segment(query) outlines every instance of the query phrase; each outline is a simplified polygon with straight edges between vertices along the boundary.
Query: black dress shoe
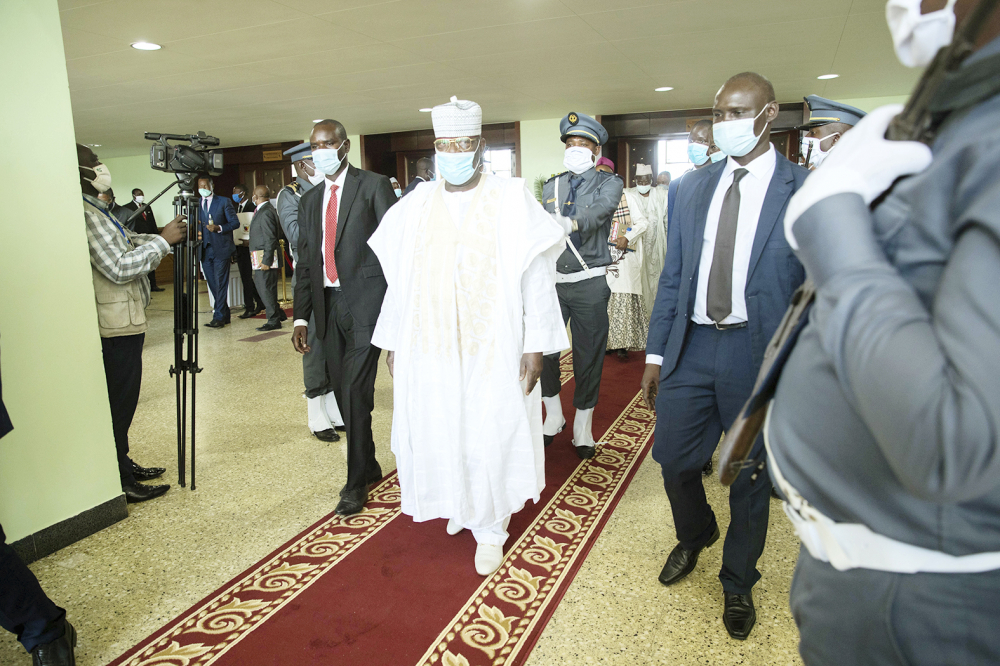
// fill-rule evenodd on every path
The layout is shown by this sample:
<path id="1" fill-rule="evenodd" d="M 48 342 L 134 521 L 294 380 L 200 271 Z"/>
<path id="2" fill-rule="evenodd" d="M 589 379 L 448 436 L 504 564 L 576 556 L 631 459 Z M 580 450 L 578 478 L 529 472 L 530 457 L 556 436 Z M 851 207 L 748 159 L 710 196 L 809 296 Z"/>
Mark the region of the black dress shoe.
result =
<path id="1" fill-rule="evenodd" d="M 209 322 L 205 324 L 206 327 L 213 328 L 223 328 L 225 324 L 220 320 L 213 319 Z"/>
<path id="2" fill-rule="evenodd" d="M 717 525 L 707 544 L 701 548 L 693 550 L 686 550 L 679 544 L 672 550 L 658 578 L 661 583 L 668 586 L 680 581 L 694 570 L 701 550 L 714 544 L 721 536 Z"/>
<path id="3" fill-rule="evenodd" d="M 752 593 L 744 594 L 737 594 L 724 592 L 724 605 L 723 622 L 730 636 L 738 640 L 746 640 L 756 622 L 756 615 L 752 597 Z"/>
<path id="4" fill-rule="evenodd" d="M 339 435 L 332 429 L 328 429 L 326 430 L 313 432 L 314 436 L 318 439 L 325 442 L 336 442 L 340 440 Z"/>
<path id="5" fill-rule="evenodd" d="M 153 499 L 163 495 L 169 490 L 170 485 L 144 485 L 137 482 L 130 485 L 124 485 L 122 489 L 126 497 L 127 503 L 139 503 Z"/>
<path id="6" fill-rule="evenodd" d="M 358 489 L 342 491 L 340 500 L 335 509 L 335 511 L 338 515 L 345 516 L 353 515 L 361 512 L 367 499 L 367 485 Z"/>
<path id="7" fill-rule="evenodd" d="M 161 292 L 165 291 L 165 288 L 160 287 L 156 286 L 158 287 L 151 287 L 150 290 L 152 292 Z"/>
<path id="8" fill-rule="evenodd" d="M 279 310 L 278 317 L 279 315 L 279 321 L 282 322 L 286 321 L 288 319 L 288 315 L 283 311 L 285 310 Z"/>
<path id="9" fill-rule="evenodd" d="M 713 472 L 713 461 L 710 459 L 705 465 L 702 470 L 703 477 L 710 477 Z"/>
<path id="10" fill-rule="evenodd" d="M 596 446 L 574 446 L 575 450 L 578 457 L 583 460 L 589 459 L 594 457 L 596 453 Z"/>
<path id="11" fill-rule="evenodd" d="M 344 425 L 338 425 L 333 428 L 337 431 L 344 432 L 346 432 L 346 426 Z"/>
<path id="12" fill-rule="evenodd" d="M 257 316 L 261 311 L 253 308 L 247 308 L 242 314 L 238 315 L 238 318 L 243 319 L 247 319 Z"/>
<path id="13" fill-rule="evenodd" d="M 556 435 L 543 435 L 543 440 L 545 448 L 549 446 L 553 443 L 555 436 L 562 432 L 567 424 L 566 420 L 564 419 L 563 424 L 559 428 Z"/>
<path id="14" fill-rule="evenodd" d="M 77 635 L 75 629 L 68 621 L 65 621 L 65 632 L 63 636 L 49 643 L 37 646 L 31 653 L 33 666 L 74 666 L 76 662 L 74 649 L 77 643 Z"/>
<path id="15" fill-rule="evenodd" d="M 130 460 L 131 464 L 131 469 L 134 477 L 138 480 L 145 481 L 157 478 L 161 476 L 166 472 L 165 468 L 156 467 L 150 468 L 145 468 Z"/>
<path id="16" fill-rule="evenodd" d="M 283 328 L 280 322 L 275 323 L 267 323 L 261 326 L 256 328 L 256 330 L 261 331 L 272 331 L 277 330 Z"/>

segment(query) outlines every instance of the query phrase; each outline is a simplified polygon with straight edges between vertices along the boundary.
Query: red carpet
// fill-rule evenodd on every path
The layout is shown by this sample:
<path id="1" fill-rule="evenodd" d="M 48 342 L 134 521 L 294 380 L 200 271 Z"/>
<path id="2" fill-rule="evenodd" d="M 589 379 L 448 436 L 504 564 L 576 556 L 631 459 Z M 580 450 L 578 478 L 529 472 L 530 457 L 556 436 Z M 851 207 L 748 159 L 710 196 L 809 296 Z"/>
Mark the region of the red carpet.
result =
<path id="1" fill-rule="evenodd" d="M 530 504 L 512 518 L 504 565 L 489 579 L 477 575 L 472 564 L 476 544 L 470 532 L 448 537 L 443 519 L 417 524 L 399 511 L 398 485 L 394 472 L 379 484 L 362 514 L 344 519 L 330 514 L 112 663 L 132 666 L 215 664 L 219 666 L 269 665 L 474 666 L 523 664 L 649 448 L 655 419 L 636 394 L 645 356 L 635 352 L 627 363 L 608 356 L 603 373 L 600 402 L 595 412 L 594 431 L 605 442 L 594 459 L 582 463 L 574 453 L 568 427 L 546 451 L 546 486 L 538 505 Z M 561 392 L 566 415 L 573 414 L 571 380 Z M 571 370 L 566 357 L 563 364 L 564 384 Z"/>

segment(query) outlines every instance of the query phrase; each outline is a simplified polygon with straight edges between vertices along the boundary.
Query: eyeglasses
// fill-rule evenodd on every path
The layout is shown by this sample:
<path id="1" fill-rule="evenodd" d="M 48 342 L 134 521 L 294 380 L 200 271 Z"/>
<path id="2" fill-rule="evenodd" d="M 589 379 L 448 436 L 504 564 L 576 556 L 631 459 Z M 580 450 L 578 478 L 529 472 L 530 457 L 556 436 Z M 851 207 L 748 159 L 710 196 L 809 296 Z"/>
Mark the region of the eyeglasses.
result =
<path id="1" fill-rule="evenodd" d="M 459 137 L 447 139 L 436 139 L 433 144 L 436 152 L 469 152 L 477 148 L 481 137 Z"/>

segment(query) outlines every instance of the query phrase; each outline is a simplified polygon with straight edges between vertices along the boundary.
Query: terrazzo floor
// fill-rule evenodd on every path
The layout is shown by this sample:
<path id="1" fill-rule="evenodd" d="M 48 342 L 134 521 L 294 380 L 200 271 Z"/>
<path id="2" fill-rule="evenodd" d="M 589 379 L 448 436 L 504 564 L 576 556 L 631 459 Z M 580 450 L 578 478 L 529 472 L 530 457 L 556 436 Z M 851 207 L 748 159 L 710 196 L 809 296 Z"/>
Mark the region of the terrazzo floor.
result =
<path id="1" fill-rule="evenodd" d="M 142 394 L 130 435 L 133 459 L 144 465 L 168 467 L 166 481 L 174 485 L 165 497 L 129 508 L 129 518 L 31 565 L 49 595 L 66 609 L 79 634 L 78 665 L 102 666 L 333 509 L 346 472 L 346 450 L 342 443 L 322 444 L 307 431 L 300 358 L 291 348 L 289 321 L 281 335 L 258 342 L 244 342 L 264 320 L 238 320 L 221 330 L 201 328 L 200 357 L 204 371 L 198 377 L 198 490 L 177 487 L 174 384 L 167 371 L 173 361 L 171 291 L 155 293 L 148 312 L 151 324 L 145 343 Z M 782 666 L 801 663 L 797 653 L 797 633 L 788 608 L 788 593 L 799 544 L 776 500 L 772 504 L 768 543 L 759 567 L 764 577 L 754 590 L 758 622 L 747 642 L 730 640 L 721 622 L 722 594 L 717 576 L 721 562 L 722 541 L 704 552 L 694 574 L 668 589 L 655 579 L 674 541 L 672 523 L 657 464 L 647 457 L 528 660 L 528 666 L 682 664 Z M 388 445 L 392 406 L 391 379 L 380 365 L 373 418 L 378 460 L 386 473 L 396 466 Z M 12 635 L 0 631 L 0 665 L 13 666 L 32 663 Z M 721 525 L 728 525 L 727 491 L 713 477 L 705 485 Z M 202 322 L 208 321 L 208 300 L 204 298 Z"/>

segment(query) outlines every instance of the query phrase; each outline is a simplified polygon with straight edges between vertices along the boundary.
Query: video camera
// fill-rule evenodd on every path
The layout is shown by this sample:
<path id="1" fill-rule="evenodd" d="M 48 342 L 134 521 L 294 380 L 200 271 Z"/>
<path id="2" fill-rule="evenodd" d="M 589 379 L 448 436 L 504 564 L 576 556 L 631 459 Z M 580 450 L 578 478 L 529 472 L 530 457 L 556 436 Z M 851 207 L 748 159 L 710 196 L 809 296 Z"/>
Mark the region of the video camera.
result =
<path id="1" fill-rule="evenodd" d="M 206 174 L 212 176 L 220 176 L 223 169 L 223 155 L 221 150 L 213 150 L 209 148 L 220 145 L 219 139 L 205 134 L 202 130 L 196 134 L 186 135 L 165 134 L 148 132 L 144 135 L 145 139 L 160 142 L 151 146 L 150 157 L 151 169 L 180 174 Z M 170 141 L 190 142 L 190 145 L 172 145 Z"/>

